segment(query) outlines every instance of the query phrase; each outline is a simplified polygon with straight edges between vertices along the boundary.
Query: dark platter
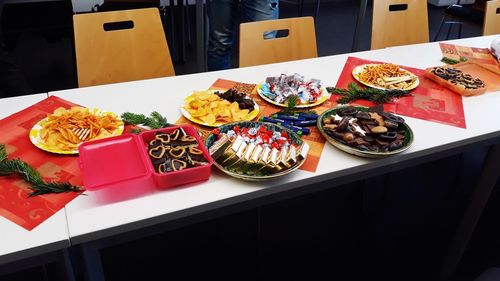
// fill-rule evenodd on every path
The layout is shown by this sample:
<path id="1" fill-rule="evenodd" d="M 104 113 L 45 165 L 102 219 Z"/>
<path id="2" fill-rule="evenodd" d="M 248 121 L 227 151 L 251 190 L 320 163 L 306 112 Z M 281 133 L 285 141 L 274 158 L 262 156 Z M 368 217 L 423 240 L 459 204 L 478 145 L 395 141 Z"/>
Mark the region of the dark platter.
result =
<path id="1" fill-rule="evenodd" d="M 349 106 L 329 109 L 321 114 L 318 119 L 318 128 L 327 141 L 341 150 L 354 155 L 371 158 L 380 158 L 390 156 L 407 150 L 411 145 L 413 141 L 413 133 L 411 129 L 402 118 L 396 115 L 378 110 L 365 107 L 359 107 Z"/>

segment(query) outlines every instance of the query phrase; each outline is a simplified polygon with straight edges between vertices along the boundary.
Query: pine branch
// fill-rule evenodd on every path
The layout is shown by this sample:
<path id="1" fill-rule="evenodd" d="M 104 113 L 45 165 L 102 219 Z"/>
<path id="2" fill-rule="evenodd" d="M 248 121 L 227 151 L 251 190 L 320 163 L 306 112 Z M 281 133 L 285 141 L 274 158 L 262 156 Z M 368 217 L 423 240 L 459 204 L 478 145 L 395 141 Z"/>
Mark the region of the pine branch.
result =
<path id="1" fill-rule="evenodd" d="M 67 182 L 63 183 L 51 182 L 46 182 L 42 179 L 40 174 L 28 164 L 20 159 L 16 159 L 8 160 L 4 144 L 0 144 L 0 176 L 4 175 L 8 175 L 17 174 L 24 180 L 30 184 L 33 191 L 29 194 L 29 197 L 50 193 L 59 193 L 71 191 L 81 191 L 82 187 L 78 186 L 74 186 Z"/>
<path id="2" fill-rule="evenodd" d="M 26 181 L 32 183 L 38 184 L 43 182 L 43 181 L 39 173 L 26 163 L 18 159 L 13 159 L 11 160 L 7 160 L 0 162 L 0 175 L 8 175 L 17 173 L 20 176 Z"/>
<path id="3" fill-rule="evenodd" d="M 121 115 L 121 117 L 125 123 L 126 124 L 139 125 L 143 125 L 147 126 L 152 129 L 155 129 L 167 127 L 173 125 L 169 123 L 168 124 L 166 117 L 164 117 L 159 113 L 155 111 L 150 114 L 150 117 L 146 117 L 145 115 L 141 114 L 135 114 L 130 112 L 126 112 Z"/>
<path id="4" fill-rule="evenodd" d="M 295 108 L 297 104 L 298 98 L 297 96 L 290 96 L 288 100 L 287 107 L 273 114 L 288 115 L 293 115 L 297 113 L 312 114 L 316 114 L 316 111 L 312 110 L 305 109 L 301 109 Z"/>
<path id="5" fill-rule="evenodd" d="M 459 60 L 457 60 L 447 57 L 443 57 L 440 61 L 450 65 L 454 65 L 459 63 L 468 61 L 468 59 L 464 57 L 460 57 Z"/>
<path id="6" fill-rule="evenodd" d="M 77 192 L 82 190 L 82 188 L 78 186 L 74 186 L 72 185 L 68 182 L 63 183 L 51 182 L 42 182 L 44 183 L 37 184 L 33 184 L 32 190 L 33 189 L 35 190 L 29 194 L 29 197 L 50 193 L 62 193 L 66 192 L 71 191 Z"/>
<path id="7" fill-rule="evenodd" d="M 125 124 L 129 124 L 138 125 L 142 124 L 146 122 L 147 118 L 145 115 L 141 114 L 135 114 L 130 112 L 126 112 L 122 114 L 121 117 Z"/>
<path id="8" fill-rule="evenodd" d="M 287 105 L 287 109 L 294 109 L 297 104 L 298 98 L 298 96 L 294 95 L 290 95 L 292 96 L 289 96 Z"/>
<path id="9" fill-rule="evenodd" d="M 151 117 L 146 119 L 145 125 L 153 129 L 156 129 L 165 127 L 169 125 L 170 125 L 167 121 L 167 119 L 157 112 L 155 111 L 150 114 Z"/>
<path id="10" fill-rule="evenodd" d="M 367 88 L 363 89 L 359 87 L 356 83 L 351 82 L 348 86 L 348 90 L 344 89 L 332 87 L 328 87 L 326 88 L 328 92 L 333 94 L 343 96 L 336 101 L 340 104 L 347 104 L 360 99 L 367 100 L 378 104 L 383 103 L 390 102 L 392 99 L 412 95 L 407 91 L 394 89 L 388 90 L 383 90 L 372 88 Z"/>
<path id="11" fill-rule="evenodd" d="M 0 144 L 0 162 L 2 162 L 7 159 L 7 154 L 6 149 L 4 144 Z"/>

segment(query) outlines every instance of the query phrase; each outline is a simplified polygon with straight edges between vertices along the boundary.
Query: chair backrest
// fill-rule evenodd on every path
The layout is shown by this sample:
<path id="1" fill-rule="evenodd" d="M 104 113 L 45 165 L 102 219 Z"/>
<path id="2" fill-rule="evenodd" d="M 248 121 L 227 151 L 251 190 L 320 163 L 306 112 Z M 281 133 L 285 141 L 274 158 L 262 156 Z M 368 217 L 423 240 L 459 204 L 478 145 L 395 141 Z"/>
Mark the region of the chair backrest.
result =
<path id="1" fill-rule="evenodd" d="M 372 35 L 371 44 L 371 49 L 378 49 L 393 46 L 430 42 L 429 41 L 429 32 L 428 21 L 427 0 L 373 0 L 373 7 Z"/>
<path id="2" fill-rule="evenodd" d="M 74 15 L 73 21 L 74 25 L 75 45 L 78 79 L 78 83 L 81 87 L 169 76 L 175 75 L 165 35 L 157 8 L 147 8 L 121 11 L 82 14 Z"/>
<path id="3" fill-rule="evenodd" d="M 241 67 L 272 63 L 317 57 L 317 51 L 314 21 L 312 17 L 301 17 L 299 18 L 292 18 L 244 23 L 240 24 L 239 65 Z M 288 36 L 284 37 L 266 39 L 263 35 L 275 30 L 288 30 Z"/>
<path id="4" fill-rule="evenodd" d="M 484 22 L 483 31 L 483 35 L 489 35 L 500 34 L 500 0 L 497 0 L 493 1 L 488 1 L 486 5 L 485 19 Z"/>

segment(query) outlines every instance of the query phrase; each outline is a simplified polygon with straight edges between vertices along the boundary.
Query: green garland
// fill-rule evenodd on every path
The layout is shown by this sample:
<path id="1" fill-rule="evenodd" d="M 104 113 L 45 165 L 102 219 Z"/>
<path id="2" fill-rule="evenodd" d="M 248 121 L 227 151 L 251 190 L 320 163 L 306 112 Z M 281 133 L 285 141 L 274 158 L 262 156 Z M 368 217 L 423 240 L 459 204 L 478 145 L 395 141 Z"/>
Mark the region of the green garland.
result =
<path id="1" fill-rule="evenodd" d="M 288 98 L 287 107 L 284 109 L 272 114 L 289 115 L 293 115 L 296 113 L 315 114 L 316 114 L 316 111 L 312 110 L 303 109 L 299 109 L 295 108 L 297 104 L 298 100 L 298 97 L 294 95 L 293 95 Z"/>
<path id="2" fill-rule="evenodd" d="M 8 157 L 4 144 L 0 144 L 0 176 L 5 176 L 15 174 L 19 175 L 22 178 L 27 182 L 31 184 L 31 189 L 33 190 L 29 195 L 29 197 L 50 193 L 60 193 L 72 191 L 75 192 L 81 191 L 84 189 L 79 186 L 74 186 L 67 182 L 63 183 L 53 182 L 46 182 L 42 179 L 40 174 L 28 164 L 18 159 L 7 160 L 7 155 Z"/>
<path id="3" fill-rule="evenodd" d="M 452 59 L 447 57 L 443 57 L 440 61 L 450 65 L 459 64 L 457 63 L 466 62 L 468 58 L 462 57 L 461 56 L 459 60 Z"/>
<path id="4" fill-rule="evenodd" d="M 138 125 L 143 125 L 147 126 L 152 129 L 157 129 L 172 126 L 172 124 L 168 123 L 166 118 L 159 113 L 155 111 L 150 114 L 150 117 L 147 117 L 143 114 L 137 114 L 129 112 L 126 112 L 121 115 L 121 117 L 125 124 Z"/>
<path id="5" fill-rule="evenodd" d="M 370 101 L 379 104 L 389 102 L 394 98 L 402 97 L 411 95 L 408 91 L 393 89 L 395 90 L 382 90 L 368 87 L 364 89 L 360 88 L 356 83 L 351 82 L 348 86 L 348 89 L 344 89 L 332 87 L 327 87 L 326 90 L 330 93 L 342 96 L 341 98 L 336 101 L 340 104 L 347 104 L 356 100 L 362 99 Z"/>

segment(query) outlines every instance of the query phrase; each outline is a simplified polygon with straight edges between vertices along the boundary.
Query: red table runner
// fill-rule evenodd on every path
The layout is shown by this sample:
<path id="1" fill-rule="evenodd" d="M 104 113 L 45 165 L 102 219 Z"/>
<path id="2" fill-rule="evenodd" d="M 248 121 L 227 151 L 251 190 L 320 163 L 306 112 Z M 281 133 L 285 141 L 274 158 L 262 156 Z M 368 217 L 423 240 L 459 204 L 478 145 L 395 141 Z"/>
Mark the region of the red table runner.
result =
<path id="1" fill-rule="evenodd" d="M 384 110 L 398 114 L 411 117 L 458 127 L 466 129 L 466 125 L 462 101 L 462 97 L 424 77 L 425 70 L 403 66 L 401 67 L 413 73 L 419 77 L 420 83 L 418 87 L 411 91 L 412 96 L 399 98 L 394 102 L 384 104 Z M 364 87 L 353 78 L 352 71 L 358 65 L 373 63 L 381 63 L 376 61 L 366 60 L 354 57 L 349 57 L 340 76 L 336 86 L 338 88 L 347 88 L 349 83 L 354 82 L 363 87 Z M 372 102 L 359 100 L 353 103 L 354 104 L 365 106 L 374 106 Z M 332 100 L 337 100 L 341 96 L 332 95 Z"/>
<path id="2" fill-rule="evenodd" d="M 0 143 L 5 144 L 9 159 L 18 158 L 27 163 L 40 172 L 44 180 L 62 182 L 68 181 L 74 185 L 83 185 L 77 162 L 77 155 L 62 155 L 46 152 L 34 146 L 29 140 L 29 132 L 35 124 L 59 107 L 69 108 L 75 104 L 56 97 L 50 97 L 19 112 L 0 120 Z M 29 185 L 17 176 L 0 176 L 0 215 L 6 218 L 28 230 L 31 230 L 50 217 L 81 193 L 71 192 L 59 194 L 49 194 L 32 197 L 28 197 L 30 192 Z"/>

